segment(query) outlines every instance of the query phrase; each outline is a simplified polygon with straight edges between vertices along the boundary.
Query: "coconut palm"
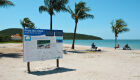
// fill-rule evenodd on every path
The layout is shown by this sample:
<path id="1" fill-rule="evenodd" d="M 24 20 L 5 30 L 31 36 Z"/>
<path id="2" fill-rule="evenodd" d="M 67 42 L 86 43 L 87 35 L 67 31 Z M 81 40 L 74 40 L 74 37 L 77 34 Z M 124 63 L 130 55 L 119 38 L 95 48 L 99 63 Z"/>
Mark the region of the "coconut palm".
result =
<path id="1" fill-rule="evenodd" d="M 25 27 L 33 29 L 35 28 L 35 24 L 28 18 L 27 17 L 22 20 L 20 20 L 20 22 L 23 28 L 27 28 Z"/>
<path id="2" fill-rule="evenodd" d="M 68 2 L 68 0 L 44 0 L 44 4 L 46 4 L 39 7 L 39 12 L 41 13 L 45 11 L 49 13 L 50 17 L 50 30 L 52 30 L 52 16 L 54 15 L 54 11 L 58 12 L 63 11 L 67 11 L 66 7 L 65 6 Z"/>
<path id="3" fill-rule="evenodd" d="M 79 20 L 83 20 L 89 18 L 93 18 L 94 16 L 90 14 L 86 13 L 86 12 L 90 11 L 89 7 L 84 6 L 86 5 L 86 3 L 81 1 L 82 2 L 80 2 L 77 4 L 75 4 L 75 9 L 73 12 L 72 10 L 69 6 L 68 9 L 68 11 L 71 15 L 72 17 L 75 21 L 75 27 L 73 37 L 72 49 L 74 49 L 75 39 L 76 35 L 77 25 Z M 74 13 L 74 11 L 75 11 L 75 12 Z"/>
<path id="4" fill-rule="evenodd" d="M 10 6 L 14 6 L 14 5 L 11 1 L 5 0 L 0 0 L 0 7 L 5 7 Z"/>
<path id="5" fill-rule="evenodd" d="M 125 27 L 127 27 L 127 24 L 121 19 L 117 19 L 116 21 L 112 21 L 111 23 L 112 27 L 111 27 L 113 32 L 115 36 L 115 48 L 116 50 L 117 40 L 118 34 L 120 34 L 120 33 L 129 31 L 129 29 Z"/>

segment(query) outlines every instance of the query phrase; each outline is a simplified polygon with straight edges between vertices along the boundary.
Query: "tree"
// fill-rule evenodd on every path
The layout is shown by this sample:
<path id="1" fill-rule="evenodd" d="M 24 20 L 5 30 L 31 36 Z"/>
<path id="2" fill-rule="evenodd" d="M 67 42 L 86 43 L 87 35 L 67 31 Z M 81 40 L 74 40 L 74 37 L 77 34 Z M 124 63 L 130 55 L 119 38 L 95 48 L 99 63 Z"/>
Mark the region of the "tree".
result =
<path id="1" fill-rule="evenodd" d="M 75 12 L 73 11 L 72 10 L 69 6 L 68 9 L 68 11 L 71 15 L 72 17 L 75 21 L 75 27 L 73 37 L 72 49 L 74 49 L 75 40 L 76 34 L 77 24 L 79 20 L 83 20 L 89 18 L 94 18 L 94 16 L 90 14 L 86 13 L 86 12 L 90 11 L 89 7 L 85 7 L 86 3 L 81 1 L 82 2 L 80 2 L 77 4 L 75 4 Z"/>
<path id="2" fill-rule="evenodd" d="M 52 16 L 54 15 L 54 11 L 58 12 L 63 11 L 67 11 L 66 7 L 65 6 L 68 2 L 68 0 L 44 0 L 44 5 L 45 3 L 44 7 L 43 5 L 39 7 L 39 11 L 40 13 L 44 12 L 44 11 L 49 13 L 50 17 L 50 30 L 52 30 Z"/>
<path id="3" fill-rule="evenodd" d="M 120 33 L 129 31 L 129 29 L 125 27 L 127 27 L 127 24 L 121 19 L 117 19 L 116 21 L 112 21 L 111 23 L 112 27 L 111 27 L 113 32 L 115 36 L 115 48 L 116 50 L 117 40 L 118 34 L 120 34 Z"/>
<path id="4" fill-rule="evenodd" d="M 28 18 L 27 17 L 22 20 L 20 20 L 20 22 L 23 28 L 27 28 L 25 27 L 33 29 L 35 28 L 35 24 Z"/>
<path id="5" fill-rule="evenodd" d="M 0 0 L 0 7 L 5 7 L 10 6 L 14 6 L 14 5 L 11 1 L 5 0 Z"/>

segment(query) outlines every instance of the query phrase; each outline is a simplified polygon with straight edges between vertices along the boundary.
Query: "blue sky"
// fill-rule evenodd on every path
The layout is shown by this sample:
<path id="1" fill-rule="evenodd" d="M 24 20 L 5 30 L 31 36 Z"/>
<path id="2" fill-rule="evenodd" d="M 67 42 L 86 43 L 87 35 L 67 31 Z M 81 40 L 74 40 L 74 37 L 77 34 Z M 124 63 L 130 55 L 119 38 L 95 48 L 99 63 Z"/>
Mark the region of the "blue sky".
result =
<path id="1" fill-rule="evenodd" d="M 101 37 L 105 39 L 114 39 L 114 35 L 112 32 L 110 23 L 113 19 L 117 19 L 121 18 L 129 25 L 127 26 L 130 30 L 131 31 L 124 33 L 120 34 L 118 38 L 121 39 L 140 39 L 140 0 L 69 0 L 68 6 L 69 5 L 74 11 L 75 2 L 84 1 L 88 4 L 86 5 L 91 8 L 91 11 L 89 13 L 94 15 L 96 17 L 93 19 L 88 19 L 79 21 L 78 25 L 77 32 L 78 33 L 93 35 Z M 45 12 L 41 14 L 39 13 L 38 9 L 40 5 L 44 5 L 44 0 L 11 0 L 15 5 L 14 7 L 2 8 L 0 6 L 0 30 L 6 29 L 9 28 L 21 28 L 20 21 L 22 19 L 25 17 L 29 17 L 35 24 L 36 27 L 41 29 L 41 28 L 45 29 L 49 29 L 50 23 L 50 18 L 49 14 Z M 65 32 L 73 32 L 75 24 L 74 21 L 69 13 L 59 12 L 61 13 L 56 13 L 53 17 L 53 29 L 61 29 Z"/>

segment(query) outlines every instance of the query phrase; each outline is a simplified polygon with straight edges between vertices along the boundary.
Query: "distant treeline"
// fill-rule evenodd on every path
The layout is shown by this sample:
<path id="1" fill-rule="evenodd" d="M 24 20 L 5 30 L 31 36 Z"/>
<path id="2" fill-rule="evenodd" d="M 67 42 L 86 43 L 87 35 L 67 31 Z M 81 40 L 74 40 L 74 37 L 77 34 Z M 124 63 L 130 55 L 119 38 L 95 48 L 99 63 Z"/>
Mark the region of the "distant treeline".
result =
<path id="1" fill-rule="evenodd" d="M 11 29 L 7 29 L 0 31 L 0 42 L 4 42 L 11 41 L 11 35 L 20 34 L 22 37 L 22 29 L 20 28 L 9 28 Z M 96 36 L 81 34 L 76 34 L 76 39 L 79 40 L 102 40 L 102 38 Z M 64 33 L 63 37 L 64 37 L 65 40 L 72 40 L 73 38 L 73 33 Z M 16 40 L 17 42 L 23 41 L 21 40 Z M 14 41 L 15 41 L 15 40 L 14 40 Z"/>
<path id="2" fill-rule="evenodd" d="M 76 39 L 79 40 L 102 40 L 102 38 L 95 36 L 82 34 L 76 34 Z M 73 33 L 64 33 L 64 39 L 69 40 L 73 39 Z"/>

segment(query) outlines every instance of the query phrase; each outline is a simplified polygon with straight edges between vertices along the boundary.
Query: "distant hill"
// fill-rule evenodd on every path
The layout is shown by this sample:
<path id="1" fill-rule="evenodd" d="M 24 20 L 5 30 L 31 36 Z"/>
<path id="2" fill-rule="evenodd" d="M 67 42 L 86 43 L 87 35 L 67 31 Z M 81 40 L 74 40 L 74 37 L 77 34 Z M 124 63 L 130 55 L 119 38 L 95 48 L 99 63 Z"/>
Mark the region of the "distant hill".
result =
<path id="1" fill-rule="evenodd" d="M 0 35 L 9 35 L 9 36 L 13 35 L 18 34 L 22 35 L 22 29 L 20 28 L 10 28 L 8 29 L 7 29 L 0 31 Z M 79 40 L 102 40 L 102 38 L 95 36 L 82 34 L 76 34 L 76 39 Z M 64 38 L 65 40 L 69 40 L 73 39 L 73 33 L 65 33 L 64 31 Z"/>
<path id="2" fill-rule="evenodd" d="M 76 39 L 79 40 L 104 40 L 102 38 L 95 36 L 82 34 L 76 34 Z M 69 39 L 67 40 L 73 39 L 73 33 L 64 33 L 64 39 Z"/>
<path id="3" fill-rule="evenodd" d="M 10 28 L 8 29 L 7 29 L 0 31 L 0 35 L 13 35 L 18 34 L 22 34 L 22 29 L 20 28 Z"/>

